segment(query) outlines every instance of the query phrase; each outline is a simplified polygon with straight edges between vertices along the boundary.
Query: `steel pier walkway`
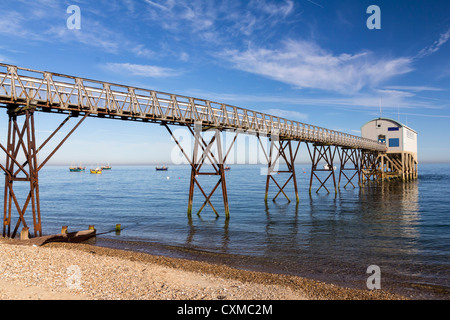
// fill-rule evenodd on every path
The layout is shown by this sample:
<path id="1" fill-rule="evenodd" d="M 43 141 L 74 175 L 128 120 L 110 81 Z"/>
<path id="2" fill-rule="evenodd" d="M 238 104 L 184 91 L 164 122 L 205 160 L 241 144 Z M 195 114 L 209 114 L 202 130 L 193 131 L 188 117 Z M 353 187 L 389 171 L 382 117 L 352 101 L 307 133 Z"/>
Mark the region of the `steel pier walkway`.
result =
<path id="1" fill-rule="evenodd" d="M 15 206 L 19 214 L 19 218 L 13 232 L 14 237 L 21 222 L 26 228 L 25 211 L 31 201 L 35 235 L 41 234 L 39 198 L 38 172 L 82 122 L 87 117 L 108 118 L 129 121 L 140 121 L 160 124 L 166 127 L 192 167 L 188 209 L 188 215 L 192 213 L 192 200 L 196 184 L 205 197 L 205 201 L 199 212 L 208 204 L 218 216 L 218 213 L 210 201 L 211 196 L 220 184 L 222 188 L 225 214 L 229 218 L 229 212 L 224 170 L 224 164 L 229 151 L 222 154 L 221 132 L 226 130 L 238 134 L 253 134 L 258 137 L 267 136 L 271 138 L 271 146 L 267 153 L 262 145 L 268 164 L 268 171 L 266 189 L 266 200 L 270 181 L 274 181 L 279 190 L 278 195 L 282 193 L 289 199 L 283 189 L 292 178 L 294 184 L 297 201 L 298 197 L 294 164 L 300 142 L 306 143 L 312 163 L 310 192 L 313 179 L 317 178 L 325 189 L 327 181 L 332 175 L 336 191 L 338 186 L 335 177 L 334 160 L 337 153 L 340 162 L 339 184 L 342 176 L 347 178 L 347 186 L 356 175 L 360 184 L 376 176 L 376 157 L 386 150 L 386 145 L 356 136 L 222 103 L 201 99 L 54 73 L 28 69 L 10 65 L 0 64 L 0 107 L 6 108 L 9 116 L 8 139 L 6 147 L 0 143 L 1 148 L 6 154 L 6 166 L 0 164 L 0 168 L 5 172 L 4 221 L 3 236 L 10 234 L 12 206 Z M 35 144 L 34 111 L 64 114 L 68 116 L 40 147 Z M 58 145 L 40 164 L 37 160 L 37 154 L 67 122 L 70 117 L 80 117 L 81 119 Z M 188 155 L 173 135 L 169 125 L 186 126 L 195 138 L 194 155 Z M 20 206 L 14 194 L 13 181 L 26 181 L 30 183 L 30 192 L 24 205 Z M 283 187 L 273 177 L 276 159 L 285 159 L 290 175 Z M 203 174 L 216 175 L 220 178 L 210 195 L 206 194 L 196 177 Z M 199 133 L 206 130 L 214 130 L 215 134 L 210 141 L 205 141 Z M 204 172 L 200 170 L 207 158 L 211 163 L 215 172 Z M 315 173 L 323 170 L 330 174 L 323 182 Z M 325 161 L 328 169 L 317 167 L 319 161 Z M 25 121 L 19 125 L 16 119 L 24 115 Z M 26 160 L 23 164 L 18 161 L 21 152 Z M 345 170 L 353 170 L 353 175 L 350 179 Z M 219 152 L 215 154 L 212 151 L 214 144 Z"/>

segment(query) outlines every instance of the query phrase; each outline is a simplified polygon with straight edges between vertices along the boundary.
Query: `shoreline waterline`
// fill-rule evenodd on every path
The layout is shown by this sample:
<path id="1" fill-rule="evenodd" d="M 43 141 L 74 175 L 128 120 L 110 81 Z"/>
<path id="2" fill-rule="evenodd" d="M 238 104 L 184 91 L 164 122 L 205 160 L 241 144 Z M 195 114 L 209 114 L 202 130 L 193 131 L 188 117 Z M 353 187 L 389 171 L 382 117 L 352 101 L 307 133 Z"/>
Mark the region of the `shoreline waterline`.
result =
<path id="1" fill-rule="evenodd" d="M 158 256 L 166 257 L 170 259 L 179 259 L 192 261 L 202 263 L 222 265 L 244 271 L 269 273 L 275 275 L 281 275 L 298 277 L 312 281 L 317 281 L 352 290 L 369 291 L 367 287 L 367 278 L 371 275 L 365 273 L 356 279 L 352 278 L 354 276 L 348 274 L 336 275 L 335 273 L 327 274 L 319 270 L 307 269 L 303 266 L 293 266 L 290 264 L 272 260 L 261 257 L 254 257 L 243 255 L 216 252 L 198 249 L 138 241 L 122 240 L 118 240 L 111 238 L 99 238 L 101 237 L 87 241 L 94 246 L 122 250 Z M 387 292 L 404 297 L 408 299 L 432 300 L 450 299 L 449 287 L 441 286 L 430 283 L 426 283 L 408 282 L 407 278 L 401 279 L 395 278 L 387 281 L 382 278 L 382 291 Z"/>
<path id="2" fill-rule="evenodd" d="M 168 257 L 127 250 L 113 249 L 90 244 L 52 243 L 39 247 L 19 245 L 12 240 L 0 238 L 0 247 L 3 251 L 0 281 L 4 283 L 15 284 L 23 291 L 28 287 L 34 295 L 28 296 L 28 299 L 38 299 L 39 293 L 36 289 L 38 285 L 46 293 L 53 292 L 56 297 L 61 296 L 66 297 L 71 294 L 73 299 L 123 299 L 127 300 L 140 299 L 209 300 L 321 300 L 336 299 L 363 300 L 367 299 L 384 300 L 406 299 L 404 297 L 379 290 L 356 290 L 294 276 L 251 271 L 238 269 L 223 264 Z M 67 278 L 73 276 L 67 273 L 68 268 L 75 265 L 80 269 L 80 288 L 67 288 Z M 11 288 L 9 294 L 0 288 L 0 298 L 5 299 L 14 299 L 14 292 Z M 44 298 L 53 299 L 48 293 Z"/>

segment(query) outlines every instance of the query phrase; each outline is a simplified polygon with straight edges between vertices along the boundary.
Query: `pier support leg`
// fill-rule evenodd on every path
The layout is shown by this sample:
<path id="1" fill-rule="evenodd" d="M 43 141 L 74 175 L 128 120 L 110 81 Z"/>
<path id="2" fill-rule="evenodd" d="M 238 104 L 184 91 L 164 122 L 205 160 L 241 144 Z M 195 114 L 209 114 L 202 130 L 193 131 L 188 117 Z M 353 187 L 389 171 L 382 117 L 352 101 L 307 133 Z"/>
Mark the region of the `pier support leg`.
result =
<path id="1" fill-rule="evenodd" d="M 61 142 L 45 159 L 42 163 L 38 163 L 37 154 L 67 121 L 69 117 L 45 140 L 39 148 L 36 148 L 36 142 L 34 116 L 35 108 L 29 105 L 25 106 L 8 105 L 8 114 L 9 117 L 7 143 L 6 148 L 0 143 L 0 148 L 5 152 L 6 156 L 5 167 L 0 163 L 0 168 L 4 171 L 5 179 L 4 197 L 3 237 L 15 237 L 20 226 L 22 224 L 25 230 L 29 230 L 25 215 L 26 210 L 30 205 L 32 213 L 34 237 L 42 235 L 41 217 L 38 174 L 40 170 L 54 154 L 65 141 L 85 118 L 88 114 L 73 128 Z M 19 182 L 25 182 L 29 184 L 29 191 L 22 207 L 20 204 L 14 186 Z M 15 225 L 12 225 L 14 207 L 17 211 L 18 215 L 18 219 Z M 22 124 L 18 120 L 19 117 L 24 120 Z"/>
<path id="2" fill-rule="evenodd" d="M 312 190 L 312 184 L 315 177 L 319 181 L 320 185 L 316 192 L 317 194 L 322 187 L 329 193 L 331 193 L 326 186 L 326 182 L 332 177 L 335 192 L 337 195 L 337 188 L 335 175 L 334 158 L 336 154 L 337 148 L 336 146 L 319 144 L 313 144 L 313 153 L 307 143 L 307 147 L 312 163 L 310 181 L 310 187 L 309 189 L 310 195 Z M 320 171 L 329 172 L 328 176 L 323 180 L 315 173 Z M 322 159 L 326 162 L 323 168 L 318 168 L 319 163 Z"/>
<path id="3" fill-rule="evenodd" d="M 289 202 L 291 201 L 284 191 L 284 189 L 292 179 L 296 199 L 296 203 L 299 203 L 299 198 L 295 168 L 295 162 L 301 142 L 298 140 L 297 146 L 293 148 L 293 141 L 289 140 L 284 140 L 272 139 L 270 145 L 269 156 L 268 156 L 258 135 L 258 139 L 262 148 L 268 164 L 265 197 L 266 202 L 268 199 L 268 195 L 270 182 L 273 181 L 278 188 L 278 192 L 273 199 L 274 202 L 281 192 Z M 281 174 L 283 173 L 287 173 L 290 175 L 281 187 L 274 177 L 274 174 Z M 279 170 L 279 165 L 278 161 L 281 157 L 287 166 L 287 170 Z"/>
<path id="4" fill-rule="evenodd" d="M 223 154 L 222 148 L 223 148 L 221 135 L 221 131 L 215 129 L 214 134 L 210 141 L 206 142 L 201 135 L 202 127 L 196 124 L 194 130 L 190 126 L 186 126 L 194 138 L 194 147 L 192 157 L 188 155 L 167 124 L 163 124 L 169 132 L 179 148 L 191 166 L 191 174 L 189 192 L 188 208 L 187 212 L 189 219 L 192 215 L 195 186 L 199 189 L 205 198 L 205 200 L 197 213 L 198 216 L 207 204 L 208 204 L 218 218 L 219 214 L 211 202 L 211 197 L 220 185 L 221 187 L 226 220 L 230 215 L 229 207 L 226 184 L 225 169 L 225 165 L 226 159 L 237 137 L 237 132 L 225 156 Z M 203 175 L 218 176 L 219 178 L 212 190 L 209 194 L 206 193 L 199 182 L 199 176 Z M 205 172 L 201 170 L 203 166 L 208 161 L 214 171 Z M 213 150 L 216 150 L 216 156 L 215 154 Z"/>
<path id="5" fill-rule="evenodd" d="M 6 155 L 6 160 L 5 167 L 2 166 L 5 176 L 4 203 L 3 237 L 11 237 L 11 224 L 13 207 L 16 208 L 19 216 L 12 234 L 13 239 L 22 223 L 24 228 L 28 232 L 29 228 L 25 219 L 25 212 L 31 201 L 31 207 L 35 236 L 41 236 L 41 223 L 39 197 L 38 176 L 34 124 L 34 111 L 29 109 L 21 113 L 9 113 L 7 147 L 1 146 Z M 14 188 L 14 182 L 29 182 L 29 192 L 23 206 L 19 204 Z M 24 121 L 21 128 L 17 120 L 19 115 L 24 115 Z M 26 164 L 20 164 L 18 161 L 19 157 L 26 159 Z M 16 173 L 16 167 L 18 168 Z"/>
<path id="6" fill-rule="evenodd" d="M 361 184 L 363 185 L 371 181 L 379 182 L 381 170 L 377 167 L 379 167 L 379 152 L 375 151 L 362 150 L 360 159 L 361 173 Z"/>
<path id="7" fill-rule="evenodd" d="M 338 184 L 338 188 L 340 188 L 341 182 L 345 177 L 346 181 L 344 188 L 346 188 L 350 183 L 355 189 L 356 187 L 352 181 L 356 177 L 359 185 L 361 173 L 359 165 L 360 161 L 359 156 L 360 158 L 359 150 L 354 148 L 341 148 L 340 152 L 338 151 L 340 162 L 339 177 Z M 346 172 L 350 171 L 349 175 L 346 174 Z M 349 177 L 350 173 L 352 175 Z"/>
<path id="8" fill-rule="evenodd" d="M 379 172 L 378 174 L 381 181 L 394 179 L 399 179 L 405 181 L 412 180 L 417 178 L 417 161 L 414 154 L 407 152 L 392 152 L 388 153 L 381 153 L 378 155 L 376 167 L 377 167 Z"/>

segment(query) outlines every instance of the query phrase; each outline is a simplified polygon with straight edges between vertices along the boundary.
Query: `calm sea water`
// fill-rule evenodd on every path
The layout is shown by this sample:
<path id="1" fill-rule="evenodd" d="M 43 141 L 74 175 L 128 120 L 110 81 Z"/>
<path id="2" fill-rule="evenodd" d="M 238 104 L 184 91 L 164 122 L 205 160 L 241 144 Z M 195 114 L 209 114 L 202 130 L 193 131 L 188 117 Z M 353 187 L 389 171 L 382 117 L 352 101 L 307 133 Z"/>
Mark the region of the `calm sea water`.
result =
<path id="1" fill-rule="evenodd" d="M 167 172 L 156 171 L 154 166 L 116 166 L 100 175 L 69 172 L 68 167 L 48 166 L 40 171 L 41 208 L 44 234 L 59 233 L 62 225 L 69 225 L 69 231 L 83 230 L 94 224 L 99 234 L 93 242 L 98 245 L 172 256 L 224 263 L 245 269 L 292 274 L 330 282 L 354 288 L 366 289 L 367 267 L 374 264 L 381 268 L 381 288 L 416 298 L 450 298 L 450 164 L 421 164 L 419 179 L 408 183 L 391 183 L 381 186 L 341 189 L 337 195 L 323 191 L 309 195 L 309 165 L 301 164 L 296 166 L 300 192 L 300 203 L 288 203 L 282 195 L 275 201 L 264 202 L 265 176 L 260 175 L 260 165 L 236 165 L 226 174 L 231 218 L 227 221 L 222 213 L 218 219 L 207 205 L 199 217 L 194 213 L 191 220 L 187 218 L 187 208 L 190 166 L 171 166 Z M 201 180 L 205 190 L 211 190 L 218 178 L 204 176 Z M 212 200 L 219 213 L 223 211 L 220 187 Z M 205 197 L 196 188 L 194 209 L 199 209 Z M 292 185 L 286 188 L 289 198 L 295 199 Z M 123 225 L 120 233 L 113 232 L 116 224 Z M 276 186 L 271 184 L 270 195 L 275 196 Z M 18 183 L 17 190 L 27 185 Z M 276 176 L 282 183 L 283 175 Z"/>

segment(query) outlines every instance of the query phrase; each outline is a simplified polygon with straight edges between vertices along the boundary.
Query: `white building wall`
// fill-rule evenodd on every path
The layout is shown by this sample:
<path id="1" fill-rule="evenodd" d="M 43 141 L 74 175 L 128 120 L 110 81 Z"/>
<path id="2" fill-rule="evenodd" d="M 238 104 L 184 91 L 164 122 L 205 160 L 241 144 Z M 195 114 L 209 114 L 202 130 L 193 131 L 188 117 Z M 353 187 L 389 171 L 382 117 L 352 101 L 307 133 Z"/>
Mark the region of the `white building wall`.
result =
<path id="1" fill-rule="evenodd" d="M 406 126 L 403 131 L 403 135 L 404 147 L 403 146 L 404 151 L 408 151 L 417 154 L 417 133 L 416 133 L 408 128 Z"/>
<path id="2" fill-rule="evenodd" d="M 375 119 L 365 124 L 361 129 L 361 133 L 362 137 L 379 141 L 384 135 L 388 153 L 389 152 L 398 152 L 407 151 L 417 153 L 417 133 L 394 120 L 381 118 L 383 119 Z"/>

